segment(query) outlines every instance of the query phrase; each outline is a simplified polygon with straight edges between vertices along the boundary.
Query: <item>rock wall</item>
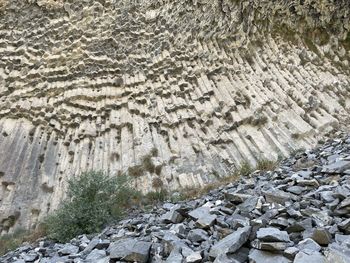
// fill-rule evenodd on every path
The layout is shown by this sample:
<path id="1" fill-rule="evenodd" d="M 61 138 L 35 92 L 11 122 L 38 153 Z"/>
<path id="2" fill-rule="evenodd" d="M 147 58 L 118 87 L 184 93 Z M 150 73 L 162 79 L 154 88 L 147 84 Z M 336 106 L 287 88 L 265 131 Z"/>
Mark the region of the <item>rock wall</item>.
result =
<path id="1" fill-rule="evenodd" d="M 188 186 L 199 186 L 234 172 L 244 160 L 253 164 L 260 158 L 276 159 L 302 147 L 310 148 L 326 133 L 347 123 L 350 103 L 349 90 L 349 3 L 345 1 L 320 1 L 317 5 L 312 1 L 204 1 L 107 1 L 52 1 L 12 1 L 0 0 L 0 233 L 12 232 L 16 227 L 32 227 L 51 210 L 56 208 L 64 193 L 67 179 L 89 169 L 101 169 L 115 175 L 126 173 L 135 179 L 135 186 L 146 192 L 160 185 L 171 190 Z"/>

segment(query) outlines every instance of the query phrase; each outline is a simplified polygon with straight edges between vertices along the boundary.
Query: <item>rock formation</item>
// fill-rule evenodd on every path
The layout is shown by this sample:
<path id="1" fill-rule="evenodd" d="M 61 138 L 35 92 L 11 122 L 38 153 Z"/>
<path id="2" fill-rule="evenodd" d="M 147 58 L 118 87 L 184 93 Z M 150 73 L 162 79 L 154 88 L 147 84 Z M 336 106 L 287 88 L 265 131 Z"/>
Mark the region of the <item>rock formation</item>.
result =
<path id="1" fill-rule="evenodd" d="M 104 229 L 101 233 L 89 236 L 82 235 L 65 244 L 54 243 L 44 239 L 37 246 L 24 245 L 0 258 L 0 262 L 11 263 L 38 262 L 42 263 L 73 262 L 96 263 L 121 262 L 194 263 L 243 263 L 247 262 L 254 263 L 346 263 L 350 262 L 350 136 L 328 141 L 325 145 L 314 150 L 301 153 L 283 161 L 275 171 L 264 172 L 258 171 L 238 181 L 221 188 L 213 190 L 206 195 L 194 200 L 176 203 L 164 203 L 147 213 L 143 212 Z"/>
<path id="2" fill-rule="evenodd" d="M 311 147 L 326 133 L 347 121 L 350 103 L 349 90 L 349 2 L 345 0 L 335 2 L 328 0 L 316 1 L 210 0 L 151 1 L 111 0 L 0 0 L 0 233 L 11 232 L 17 227 L 31 228 L 51 210 L 56 208 L 64 193 L 67 179 L 89 169 L 109 171 L 113 175 L 126 173 L 135 178 L 136 187 L 148 192 L 156 181 L 170 190 L 188 186 L 198 186 L 233 173 L 244 160 L 253 164 L 260 158 L 276 159 L 287 155 L 295 149 Z"/>

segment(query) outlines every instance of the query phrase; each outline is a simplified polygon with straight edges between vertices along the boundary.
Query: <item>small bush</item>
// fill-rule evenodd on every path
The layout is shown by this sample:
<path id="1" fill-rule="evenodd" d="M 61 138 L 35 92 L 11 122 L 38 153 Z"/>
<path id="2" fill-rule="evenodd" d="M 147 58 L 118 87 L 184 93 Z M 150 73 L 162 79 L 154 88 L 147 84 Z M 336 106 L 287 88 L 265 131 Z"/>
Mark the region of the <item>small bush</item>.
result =
<path id="1" fill-rule="evenodd" d="M 256 169 L 262 171 L 270 171 L 275 169 L 277 165 L 277 163 L 273 161 L 266 159 L 259 159 L 257 163 Z"/>
<path id="2" fill-rule="evenodd" d="M 246 176 L 253 172 L 253 169 L 249 162 L 245 161 L 243 162 L 242 162 L 239 168 L 239 175 L 244 176 Z"/>
<path id="3" fill-rule="evenodd" d="M 48 232 L 48 237 L 61 242 L 65 242 L 76 236 L 84 233 L 86 234 L 98 232 L 105 224 L 116 218 L 120 217 L 125 207 L 129 206 L 133 198 L 138 198 L 139 193 L 134 190 L 129 186 L 127 176 L 110 177 L 102 172 L 90 171 L 83 174 L 79 177 L 71 179 L 68 183 L 67 195 L 66 199 L 62 202 L 62 206 L 45 220 Z"/>

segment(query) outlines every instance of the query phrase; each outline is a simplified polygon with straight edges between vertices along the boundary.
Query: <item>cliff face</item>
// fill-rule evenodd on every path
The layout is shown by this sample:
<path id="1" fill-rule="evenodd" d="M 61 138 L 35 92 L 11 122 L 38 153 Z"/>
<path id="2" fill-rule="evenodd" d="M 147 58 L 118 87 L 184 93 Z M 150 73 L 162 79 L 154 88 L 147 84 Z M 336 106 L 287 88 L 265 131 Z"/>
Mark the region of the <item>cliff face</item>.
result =
<path id="1" fill-rule="evenodd" d="M 313 146 L 321 136 L 342 124 L 346 124 L 350 104 L 349 89 L 349 16 L 350 4 L 346 1 L 273 1 L 254 0 L 248 1 L 203 0 L 199 1 L 108 1 L 0 0 L 0 233 L 11 232 L 17 226 L 32 227 L 51 210 L 56 208 L 64 193 L 67 179 L 89 169 L 109 171 L 114 175 L 125 173 L 135 178 L 136 187 L 147 191 L 162 184 L 167 189 L 203 185 L 207 182 L 232 173 L 244 160 L 254 164 L 259 158 L 277 159 L 295 149 Z"/>

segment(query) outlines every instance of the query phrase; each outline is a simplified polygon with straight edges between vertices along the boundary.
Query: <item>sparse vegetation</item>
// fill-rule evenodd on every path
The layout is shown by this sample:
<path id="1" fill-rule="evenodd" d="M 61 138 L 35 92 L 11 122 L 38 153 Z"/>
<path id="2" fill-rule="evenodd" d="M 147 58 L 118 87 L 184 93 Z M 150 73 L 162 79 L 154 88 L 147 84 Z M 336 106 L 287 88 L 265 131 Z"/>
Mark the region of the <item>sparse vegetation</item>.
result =
<path id="1" fill-rule="evenodd" d="M 132 177 L 138 177 L 142 176 L 144 170 L 142 166 L 143 165 L 134 165 L 136 166 L 132 166 L 128 168 L 128 175 Z"/>
<path id="2" fill-rule="evenodd" d="M 346 107 L 346 102 L 344 98 L 340 98 L 338 101 L 339 103 L 342 107 Z"/>
<path id="3" fill-rule="evenodd" d="M 275 169 L 277 165 L 277 162 L 273 161 L 263 158 L 261 159 L 259 159 L 256 166 L 256 169 L 262 171 L 270 171 Z"/>
<path id="4" fill-rule="evenodd" d="M 26 242 L 32 243 L 39 239 L 40 238 L 46 235 L 46 229 L 41 223 L 35 230 L 31 231 L 26 230 L 21 228 L 16 229 L 13 234 L 6 234 L 0 237 L 0 256 L 5 254 L 10 251 L 15 249 L 23 243 Z"/>
<path id="5" fill-rule="evenodd" d="M 162 166 L 155 166 L 152 160 L 152 157 L 157 156 L 158 152 L 156 148 L 151 149 L 151 153 L 144 156 L 143 156 L 141 160 L 141 164 L 136 165 L 128 168 L 128 175 L 132 177 L 139 177 L 143 175 L 146 171 L 151 173 L 155 173 L 159 175 L 161 172 Z"/>
<path id="6" fill-rule="evenodd" d="M 63 200 L 62 205 L 59 209 L 47 218 L 45 222 L 47 226 L 49 237 L 60 242 L 64 242 L 72 238 L 77 235 L 84 233 L 94 233 L 98 231 L 108 222 L 121 216 L 126 206 L 130 206 L 131 200 L 139 198 L 139 193 L 130 187 L 126 176 L 109 177 L 108 175 L 102 172 L 90 171 L 83 174 L 79 177 L 71 179 L 68 183 L 67 198 Z"/>
<path id="7" fill-rule="evenodd" d="M 221 177 L 216 171 L 213 174 L 217 181 L 207 184 L 202 187 L 188 187 L 176 192 L 170 192 L 165 189 L 162 180 L 156 176 L 152 182 L 152 186 L 157 190 L 144 194 L 131 188 L 130 184 L 131 178 L 124 175 L 120 175 L 116 177 L 110 177 L 105 173 L 98 171 L 92 171 L 84 173 L 79 177 L 71 179 L 68 183 L 67 198 L 63 200 L 62 205 L 59 209 L 48 217 L 39 231 L 30 232 L 23 230 L 16 232 L 12 235 L 5 235 L 0 240 L 0 254 L 14 249 L 26 241 L 33 242 L 38 238 L 46 235 L 50 238 L 61 242 L 65 242 L 80 234 L 86 234 L 98 232 L 103 226 L 112 221 L 121 217 L 123 213 L 133 206 L 143 207 L 146 209 L 157 203 L 166 201 L 177 202 L 196 198 L 209 192 L 212 190 L 228 184 L 236 180 L 241 176 L 246 176 L 253 172 L 255 168 L 259 170 L 265 171 L 274 169 L 277 163 L 266 159 L 260 159 L 254 169 L 247 161 L 242 162 L 237 170 L 230 176 Z"/>
<path id="8" fill-rule="evenodd" d="M 148 192 L 143 198 L 142 196 L 142 204 L 146 205 L 151 204 L 153 204 L 166 201 L 169 196 L 169 192 L 164 189 L 158 189 L 160 190 Z"/>
<path id="9" fill-rule="evenodd" d="M 149 171 L 150 173 L 154 173 L 155 171 L 155 166 L 152 161 L 152 157 L 151 155 L 147 155 L 142 158 L 142 163 L 141 165 L 145 171 Z"/>
<path id="10" fill-rule="evenodd" d="M 301 153 L 305 152 L 306 149 L 302 147 L 300 148 L 294 149 L 290 151 L 290 155 L 293 156 L 294 156 Z"/>
<path id="11" fill-rule="evenodd" d="M 243 161 L 240 166 L 238 171 L 238 175 L 242 176 L 246 176 L 253 172 L 253 168 L 248 161 Z"/>
<path id="12" fill-rule="evenodd" d="M 152 183 L 152 187 L 156 189 L 162 188 L 163 186 L 163 181 L 158 177 L 154 178 L 153 177 Z"/>

